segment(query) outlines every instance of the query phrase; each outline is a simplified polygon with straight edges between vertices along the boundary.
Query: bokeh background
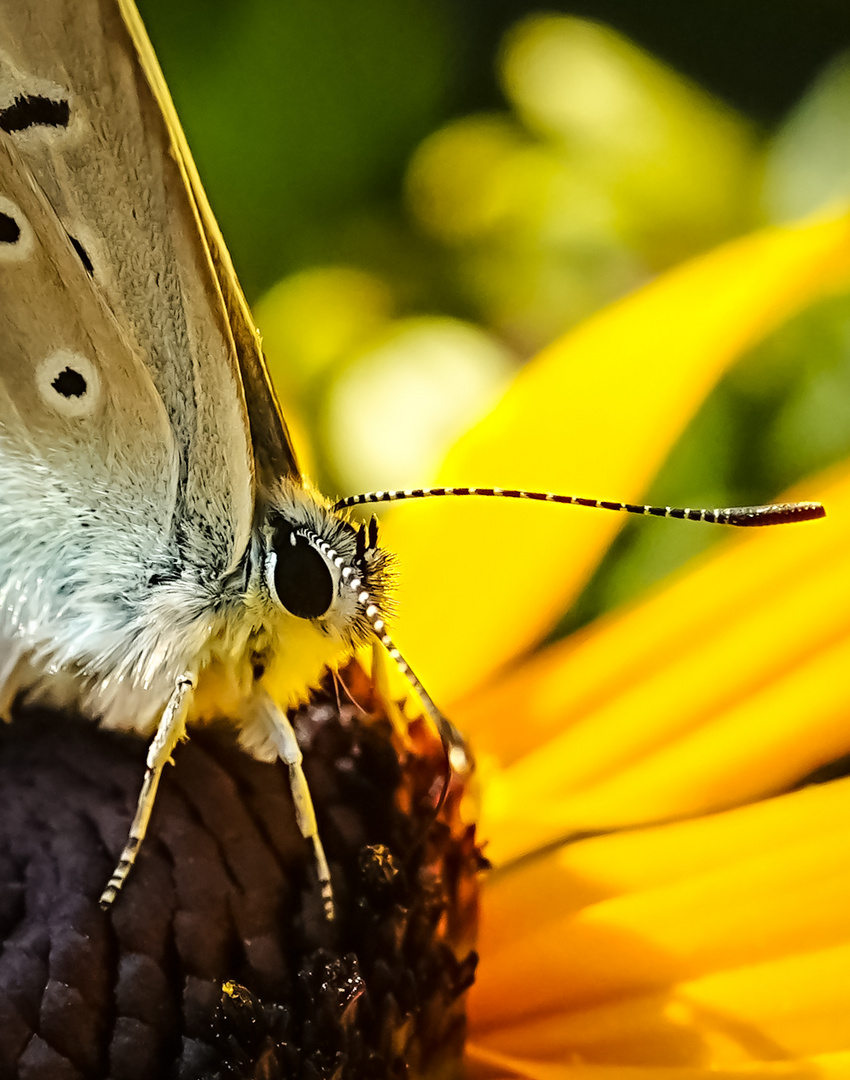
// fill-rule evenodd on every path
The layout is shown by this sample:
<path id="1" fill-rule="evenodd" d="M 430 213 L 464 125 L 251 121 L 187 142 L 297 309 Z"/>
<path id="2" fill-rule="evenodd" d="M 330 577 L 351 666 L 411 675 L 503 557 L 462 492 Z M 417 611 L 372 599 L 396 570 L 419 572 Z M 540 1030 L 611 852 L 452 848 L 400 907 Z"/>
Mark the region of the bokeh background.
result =
<path id="1" fill-rule="evenodd" d="M 492 405 L 519 366 L 549 341 L 661 270 L 746 231 L 841 203 L 850 193 L 850 6 L 842 0 L 688 0 L 604 0 L 539 7 L 521 0 L 139 0 L 213 205 L 264 336 L 272 371 L 312 476 L 328 494 L 428 483 L 449 442 Z M 589 492 L 575 475 L 574 494 L 712 506 L 764 501 L 850 451 L 850 300 L 839 295 L 798 316 L 742 361 L 712 394 L 648 492 Z M 652 583 L 719 536 L 715 530 L 682 527 L 647 536 L 638 523 L 627 526 L 561 630 L 574 627 Z M 565 403 L 565 410 L 602 410 L 602 400 Z M 441 557 L 464 558 L 463 537 L 457 540 Z"/>

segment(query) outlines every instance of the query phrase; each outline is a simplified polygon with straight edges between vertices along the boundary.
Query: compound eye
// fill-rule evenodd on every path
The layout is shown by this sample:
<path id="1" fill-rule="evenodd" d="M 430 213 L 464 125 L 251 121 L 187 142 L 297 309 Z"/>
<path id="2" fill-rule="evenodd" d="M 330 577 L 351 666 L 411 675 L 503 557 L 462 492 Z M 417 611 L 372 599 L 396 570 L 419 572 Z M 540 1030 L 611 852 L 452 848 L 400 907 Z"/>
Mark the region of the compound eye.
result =
<path id="1" fill-rule="evenodd" d="M 325 614 L 330 607 L 333 599 L 333 580 L 329 568 L 322 555 L 303 537 L 297 535 L 288 523 L 281 523 L 275 531 L 274 547 L 277 558 L 274 573 L 274 585 L 279 600 L 285 609 L 295 616 L 306 619 L 315 619 Z"/>

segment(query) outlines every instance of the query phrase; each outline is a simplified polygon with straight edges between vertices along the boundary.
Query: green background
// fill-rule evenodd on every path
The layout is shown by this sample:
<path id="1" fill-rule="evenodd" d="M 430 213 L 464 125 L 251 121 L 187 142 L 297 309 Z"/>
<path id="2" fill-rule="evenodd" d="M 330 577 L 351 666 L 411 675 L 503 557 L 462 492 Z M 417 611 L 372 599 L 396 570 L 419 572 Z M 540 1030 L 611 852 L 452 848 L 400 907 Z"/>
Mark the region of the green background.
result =
<path id="1" fill-rule="evenodd" d="M 216 213 L 251 303 L 289 274 L 319 266 L 357 267 L 388 283 L 397 316 L 444 314 L 483 326 L 487 333 L 506 339 L 520 362 L 524 351 L 499 325 L 489 324 L 474 294 L 460 285 L 456 252 L 413 218 L 404 197 L 404 179 L 413 154 L 425 138 L 448 123 L 483 111 L 510 114 L 498 72 L 503 35 L 522 17 L 539 9 L 516 0 L 146 0 L 140 4 Z M 733 505 L 771 498 L 794 481 L 850 452 L 850 307 L 843 297 L 818 305 L 758 349 L 711 397 L 654 484 L 647 499 L 688 505 Z M 728 105 L 753 145 L 754 176 L 812 86 L 850 41 L 850 8 L 843 0 L 615 2 L 547 6 L 546 11 L 590 17 L 611 26 Z M 579 624 L 667 573 L 693 553 L 719 539 L 713 529 L 672 529 L 648 543 L 637 524 L 628 526 L 564 628 Z M 840 132 L 819 143 L 840 195 L 850 189 L 850 165 L 826 160 L 825 143 L 850 145 L 850 80 L 832 79 Z M 747 204 L 714 241 L 762 224 L 769 216 L 764 201 Z M 639 277 L 663 268 L 666 256 L 638 244 Z M 317 470 L 323 483 L 340 486 L 317 430 Z M 309 423 L 326 388 L 303 384 L 301 410 Z M 583 299 L 576 317 L 611 298 L 609 286 Z M 707 241 L 685 236 L 678 255 L 697 252 Z M 579 491 L 580 494 L 619 498 L 621 493 Z M 323 377 L 328 385 L 339 372 L 331 365 Z M 586 409 L 604 408 L 604 401 L 584 403 Z"/>

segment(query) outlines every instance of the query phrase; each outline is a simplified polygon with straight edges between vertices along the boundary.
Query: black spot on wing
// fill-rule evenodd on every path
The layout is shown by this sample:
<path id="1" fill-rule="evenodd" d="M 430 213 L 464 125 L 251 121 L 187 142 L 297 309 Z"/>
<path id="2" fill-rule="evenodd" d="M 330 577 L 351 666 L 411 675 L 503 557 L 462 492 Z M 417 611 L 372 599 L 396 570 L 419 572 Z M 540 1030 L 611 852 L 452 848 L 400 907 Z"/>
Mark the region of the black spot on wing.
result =
<path id="1" fill-rule="evenodd" d="M 50 385 L 62 396 L 66 398 L 81 398 L 87 391 L 87 382 L 83 375 L 70 367 L 65 367 L 56 377 Z"/>
<path id="2" fill-rule="evenodd" d="M 0 129 L 7 133 L 21 132 L 34 127 L 67 127 L 70 116 L 70 107 L 67 100 L 56 100 L 42 95 L 22 95 L 15 98 L 11 104 L 0 111 Z"/>
<path id="3" fill-rule="evenodd" d="M 79 240 L 70 235 L 70 240 L 82 264 L 90 276 L 94 277 L 94 268 L 88 253 Z"/>
<path id="4" fill-rule="evenodd" d="M 21 232 L 20 227 L 14 217 L 0 212 L 0 244 L 16 244 L 20 238 Z"/>

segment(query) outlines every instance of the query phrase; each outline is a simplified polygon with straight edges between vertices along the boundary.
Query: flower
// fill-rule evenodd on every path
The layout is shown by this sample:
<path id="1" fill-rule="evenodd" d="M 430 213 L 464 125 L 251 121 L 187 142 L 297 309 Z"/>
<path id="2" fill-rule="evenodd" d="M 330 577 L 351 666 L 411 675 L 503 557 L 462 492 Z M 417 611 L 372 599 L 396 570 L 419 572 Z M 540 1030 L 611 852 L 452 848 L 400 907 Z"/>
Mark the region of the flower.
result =
<path id="1" fill-rule="evenodd" d="M 516 660 L 547 633 L 558 613 L 580 589 L 619 523 L 615 515 L 506 504 L 470 507 L 468 501 L 424 506 L 417 517 L 397 511 L 387 530 L 404 559 L 406 623 L 395 634 L 425 681 L 473 742 L 481 764 L 479 833 L 495 869 L 483 884 L 479 976 L 470 994 L 467 1075 L 480 1078 L 640 1075 L 809 1075 L 846 1068 L 850 1039 L 846 972 L 850 951 L 850 780 L 805 787 L 806 779 L 828 779 L 830 762 L 849 753 L 847 662 L 850 634 L 850 566 L 847 559 L 850 477 L 843 466 L 805 483 L 790 497 L 823 499 L 828 519 L 804 527 L 730 536 L 716 552 L 641 601 L 526 659 Z M 682 266 L 605 311 L 541 354 L 497 409 L 450 454 L 438 482 L 565 489 L 607 498 L 637 498 L 709 387 L 736 356 L 796 310 L 846 284 L 850 248 L 847 218 L 825 218 L 754 234 Z M 474 557 L 450 559 L 433 589 L 434 552 L 466 542 Z"/>
<path id="2" fill-rule="evenodd" d="M 550 1080 L 571 1074 L 695 1080 L 698 1074 L 807 1076 L 847 1069 L 850 878 L 850 780 L 802 786 L 850 751 L 847 705 L 849 478 L 841 469 L 803 485 L 798 495 L 827 503 L 827 521 L 736 536 L 662 589 L 528 658 L 612 539 L 618 517 L 546 506 L 443 501 L 398 509 L 387 523 L 385 541 L 402 554 L 403 618 L 396 635 L 428 687 L 471 738 L 481 767 L 470 792 L 452 787 L 438 821 L 444 759 L 421 722 L 400 723 L 392 690 L 373 688 L 353 670 L 350 689 L 362 708 L 390 716 L 371 727 L 328 689 L 297 720 L 337 894 L 338 925 L 324 923 L 309 852 L 295 829 L 284 768 L 253 762 L 213 731 L 195 735 L 166 776 L 145 849 L 110 921 L 95 906 L 137 794 L 144 745 L 40 710 L 0 732 L 0 838 L 4 948 L 0 963 L 0 1071 L 35 1077 L 157 1077 L 167 1069 L 186 1077 L 391 1076 Z M 795 311 L 846 283 L 850 260 L 847 218 L 827 218 L 754 234 L 669 272 L 551 346 L 523 372 L 498 407 L 457 445 L 440 481 L 569 490 L 577 476 L 588 494 L 636 498 L 712 384 L 739 353 Z M 494 869 L 483 874 L 477 982 L 472 937 L 481 862 L 465 817 L 480 798 L 479 834 Z M 462 1059 L 464 997 L 468 997 L 468 1044 Z"/>
<path id="3" fill-rule="evenodd" d="M 134 877 L 108 914 L 98 909 L 99 893 L 124 840 L 144 767 L 146 740 L 104 731 L 76 716 L 18 702 L 11 723 L 0 729 L 0 881 L 3 947 L 0 959 L 0 1075 L 46 1078 L 183 1076 L 190 1080 L 232 1078 L 442 1076 L 457 1073 L 464 1043 L 464 995 L 476 968 L 471 948 L 477 897 L 475 878 L 481 864 L 471 829 L 457 823 L 455 793 L 448 793 L 438 822 L 434 804 L 445 783 L 445 757 L 437 737 L 415 721 L 401 746 L 386 718 L 363 723 L 364 709 L 380 710 L 366 679 L 355 668 L 345 677 L 353 700 L 340 705 L 328 687 L 294 718 L 335 887 L 336 919 L 326 920 L 310 847 L 296 830 L 286 766 L 262 764 L 238 749 L 228 728 L 194 732 L 166 774 Z"/>

